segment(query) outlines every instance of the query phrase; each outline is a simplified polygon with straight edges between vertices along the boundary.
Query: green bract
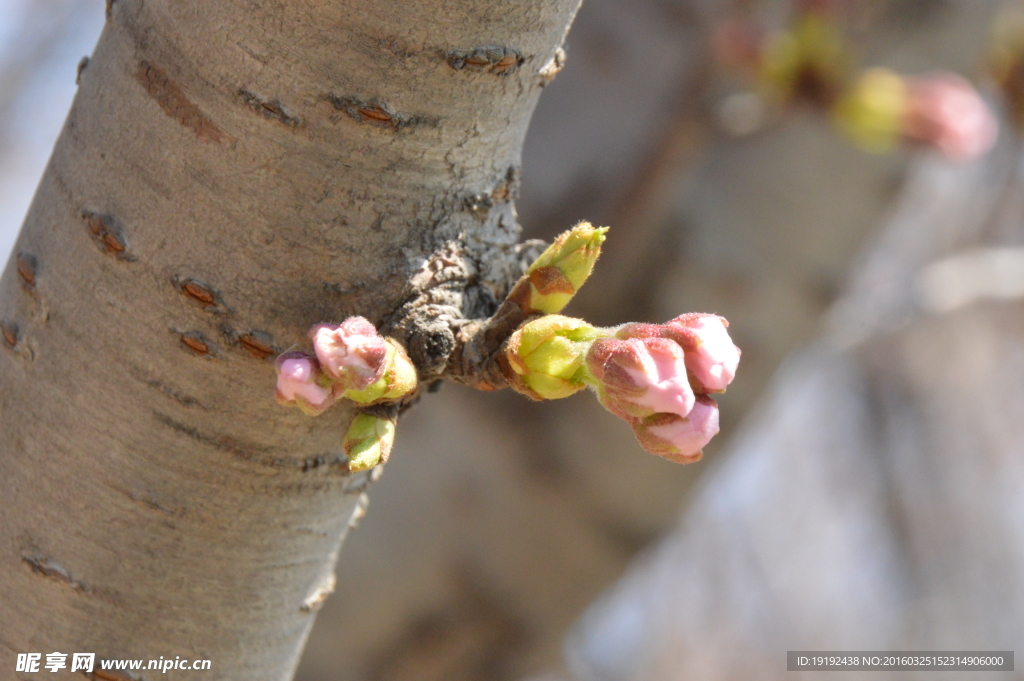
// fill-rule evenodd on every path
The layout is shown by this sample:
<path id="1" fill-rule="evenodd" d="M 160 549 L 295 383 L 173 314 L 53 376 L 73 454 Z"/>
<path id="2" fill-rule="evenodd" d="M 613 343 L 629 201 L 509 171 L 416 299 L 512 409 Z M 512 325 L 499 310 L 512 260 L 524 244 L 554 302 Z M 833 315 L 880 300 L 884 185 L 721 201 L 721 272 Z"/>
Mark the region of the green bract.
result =
<path id="1" fill-rule="evenodd" d="M 506 346 L 505 354 L 513 373 L 509 378 L 517 383 L 521 391 L 537 399 L 557 399 L 568 396 L 585 387 L 585 373 L 584 360 L 588 349 L 595 339 L 605 334 L 582 320 L 556 315 L 547 315 L 526 323 L 511 336 Z"/>
<path id="2" fill-rule="evenodd" d="M 386 338 L 387 346 L 386 369 L 382 377 L 362 390 L 347 389 L 342 396 L 357 403 L 366 405 L 382 401 L 392 401 L 400 398 L 415 389 L 417 382 L 416 370 L 401 346 L 391 338 Z"/>
<path id="3" fill-rule="evenodd" d="M 343 446 L 348 458 L 349 470 L 354 472 L 368 469 L 387 460 L 393 444 L 395 435 L 395 424 L 392 420 L 368 414 L 359 414 L 353 420 L 344 438 Z"/>

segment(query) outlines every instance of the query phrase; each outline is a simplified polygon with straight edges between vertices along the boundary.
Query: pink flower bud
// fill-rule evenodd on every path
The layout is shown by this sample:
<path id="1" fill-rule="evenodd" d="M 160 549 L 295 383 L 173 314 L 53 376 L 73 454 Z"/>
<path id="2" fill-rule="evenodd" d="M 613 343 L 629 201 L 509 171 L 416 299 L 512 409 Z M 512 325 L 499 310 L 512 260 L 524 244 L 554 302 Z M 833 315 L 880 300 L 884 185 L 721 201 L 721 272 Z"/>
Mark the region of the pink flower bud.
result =
<path id="1" fill-rule="evenodd" d="M 276 397 L 280 403 L 297 406 L 305 412 L 314 415 L 322 412 L 333 403 L 335 394 L 327 379 L 323 375 L 315 358 L 300 352 L 290 352 L 280 355 L 276 361 L 277 376 Z"/>
<path id="2" fill-rule="evenodd" d="M 702 449 L 719 431 L 719 412 L 716 402 L 705 395 L 698 395 L 693 408 L 687 416 L 683 417 L 673 414 L 659 413 L 645 419 L 633 420 L 632 426 L 637 439 L 646 450 L 672 461 L 683 463 L 690 463 L 700 460 L 703 454 Z"/>
<path id="3" fill-rule="evenodd" d="M 740 351 L 733 343 L 726 329 L 728 325 L 727 320 L 716 315 L 699 313 L 688 313 L 673 319 L 664 326 L 664 335 L 680 344 L 685 352 L 686 365 L 699 393 L 723 392 L 734 378 L 740 357 Z"/>
<path id="4" fill-rule="evenodd" d="M 994 145 L 998 132 L 998 125 L 993 115 L 974 87 L 966 79 L 951 73 L 939 73 L 919 78 L 907 79 L 908 97 L 903 125 L 903 134 L 907 137 L 936 147 L 943 155 L 952 160 L 967 161 L 986 153 Z"/>
<path id="5" fill-rule="evenodd" d="M 693 407 L 694 395 L 688 380 L 684 354 L 680 346 L 670 339 L 649 337 L 626 339 L 608 338 L 596 339 L 587 355 L 587 368 L 598 383 L 598 392 L 603 404 L 611 411 L 624 418 L 643 417 L 662 412 L 686 416 Z"/>
<path id="6" fill-rule="evenodd" d="M 628 323 L 618 327 L 615 333 L 615 337 L 620 339 L 641 338 L 652 338 L 663 337 L 664 333 L 663 325 L 646 323 Z"/>
<path id="7" fill-rule="evenodd" d="M 380 379 L 386 367 L 387 346 L 384 338 L 379 335 L 375 327 L 365 319 L 357 316 L 348 318 L 340 326 L 326 325 L 317 325 L 311 329 L 310 334 L 316 355 L 325 373 L 342 384 L 346 388 L 361 390 Z"/>

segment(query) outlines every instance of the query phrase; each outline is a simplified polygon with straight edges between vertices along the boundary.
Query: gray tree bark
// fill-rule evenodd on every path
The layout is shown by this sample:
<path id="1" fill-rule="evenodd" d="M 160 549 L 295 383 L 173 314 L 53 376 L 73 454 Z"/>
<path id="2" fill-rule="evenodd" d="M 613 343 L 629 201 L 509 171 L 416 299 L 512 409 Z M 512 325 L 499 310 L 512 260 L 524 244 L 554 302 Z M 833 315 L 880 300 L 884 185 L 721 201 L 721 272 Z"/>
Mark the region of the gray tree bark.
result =
<path id="1" fill-rule="evenodd" d="M 24 652 L 95 652 L 99 658 L 210 658 L 217 679 L 289 679 L 318 606 L 332 589 L 334 564 L 350 520 L 360 515 L 364 490 L 380 471 L 350 475 L 340 447 L 350 414 L 338 406 L 316 420 L 275 404 L 273 355 L 302 342 L 310 324 L 361 314 L 403 340 L 425 380 L 442 376 L 459 318 L 487 316 L 504 294 L 520 268 L 514 207 L 523 137 L 539 92 L 562 64 L 560 47 L 579 0 L 444 3 L 428 0 L 175 3 L 108 0 L 108 25 L 81 75 L 78 94 L 0 284 L 0 645 L 4 650 L 0 678 L 14 678 L 14 655 Z"/>

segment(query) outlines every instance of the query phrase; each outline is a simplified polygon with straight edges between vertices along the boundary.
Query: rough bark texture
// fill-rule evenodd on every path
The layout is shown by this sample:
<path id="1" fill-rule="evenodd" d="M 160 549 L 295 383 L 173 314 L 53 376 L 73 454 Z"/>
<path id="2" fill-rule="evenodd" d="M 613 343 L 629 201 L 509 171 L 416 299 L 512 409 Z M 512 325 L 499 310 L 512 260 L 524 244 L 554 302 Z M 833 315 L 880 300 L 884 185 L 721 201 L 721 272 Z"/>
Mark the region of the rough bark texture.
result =
<path id="1" fill-rule="evenodd" d="M 360 513 L 360 495 L 374 474 L 348 475 L 340 444 L 349 416 L 339 408 L 315 420 L 274 404 L 272 355 L 302 342 L 309 325 L 358 313 L 397 332 L 426 378 L 438 374 L 451 350 L 451 320 L 489 314 L 520 267 L 514 209 L 520 151 L 528 120 L 578 3 L 574 0 L 509 3 L 365 2 L 345 1 L 170 3 L 118 0 L 109 5 L 109 23 L 81 78 L 81 88 L 0 284 L 0 434 L 0 617 L 5 661 L 22 651 L 96 652 L 100 658 L 207 657 L 218 679 L 289 679 L 317 607 L 332 586 L 334 562 L 349 521 Z"/>

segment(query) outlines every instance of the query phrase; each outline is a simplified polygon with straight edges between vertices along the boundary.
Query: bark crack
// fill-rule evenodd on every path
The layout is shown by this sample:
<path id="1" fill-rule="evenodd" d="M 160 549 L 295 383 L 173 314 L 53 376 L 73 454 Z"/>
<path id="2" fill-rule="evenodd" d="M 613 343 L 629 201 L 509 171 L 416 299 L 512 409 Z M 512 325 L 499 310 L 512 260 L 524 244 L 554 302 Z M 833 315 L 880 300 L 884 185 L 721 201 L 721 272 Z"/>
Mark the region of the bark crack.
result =
<path id="1" fill-rule="evenodd" d="M 243 88 L 238 91 L 239 97 L 250 109 L 266 118 L 275 120 L 289 127 L 294 128 L 300 127 L 303 122 L 301 118 L 287 110 L 277 99 L 269 99 L 263 98 L 248 90 Z"/>
<path id="2" fill-rule="evenodd" d="M 442 52 L 442 56 L 450 67 L 456 71 L 467 70 L 481 71 L 499 76 L 507 76 L 517 71 L 526 59 L 522 52 L 516 48 L 508 46 L 482 46 L 469 50 L 454 50 Z"/>
<path id="3" fill-rule="evenodd" d="M 440 122 L 437 118 L 419 114 L 411 114 L 397 111 L 393 106 L 379 98 L 364 100 L 355 96 L 328 94 L 325 99 L 337 110 L 345 113 L 355 121 L 394 130 L 419 126 L 435 126 Z"/>
<path id="4" fill-rule="evenodd" d="M 124 261 L 133 261 L 134 257 L 128 251 L 128 246 L 122 226 L 116 222 L 112 216 L 89 210 L 83 210 L 81 214 L 92 239 L 100 251 Z"/>
<path id="5" fill-rule="evenodd" d="M 58 563 L 48 558 L 38 555 L 22 555 L 22 561 L 36 574 L 63 583 L 69 586 L 74 590 L 88 593 L 92 591 L 91 587 L 81 581 L 74 579 L 66 569 Z"/>

